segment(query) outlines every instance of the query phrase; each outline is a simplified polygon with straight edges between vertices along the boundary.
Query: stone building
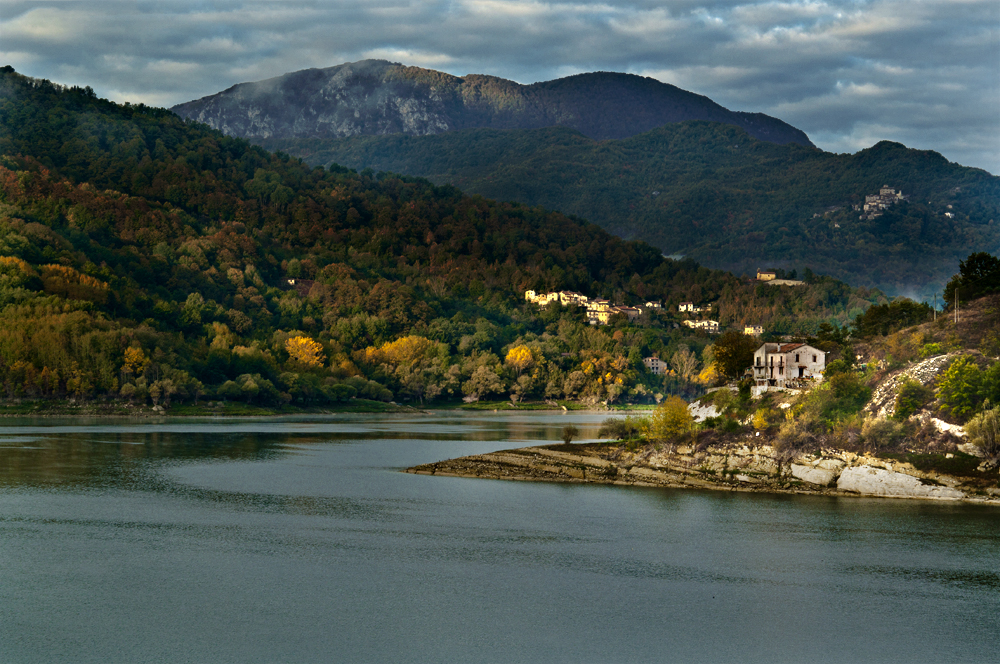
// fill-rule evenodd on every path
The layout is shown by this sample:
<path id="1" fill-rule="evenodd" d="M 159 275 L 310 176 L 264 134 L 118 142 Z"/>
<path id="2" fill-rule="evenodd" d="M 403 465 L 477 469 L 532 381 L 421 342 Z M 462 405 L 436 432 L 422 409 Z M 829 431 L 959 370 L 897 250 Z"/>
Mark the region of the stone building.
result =
<path id="1" fill-rule="evenodd" d="M 822 380 L 826 362 L 826 353 L 807 344 L 801 343 L 765 343 L 755 352 L 752 366 L 755 383 L 758 388 L 774 388 L 803 387 L 812 381 Z"/>

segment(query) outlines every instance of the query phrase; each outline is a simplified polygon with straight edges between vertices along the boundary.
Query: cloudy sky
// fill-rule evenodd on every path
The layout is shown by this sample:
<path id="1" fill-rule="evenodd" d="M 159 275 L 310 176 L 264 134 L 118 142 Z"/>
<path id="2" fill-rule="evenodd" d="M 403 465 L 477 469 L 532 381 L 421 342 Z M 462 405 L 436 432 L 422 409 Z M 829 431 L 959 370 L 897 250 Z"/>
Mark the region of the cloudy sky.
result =
<path id="1" fill-rule="evenodd" d="M 252 81 L 310 67 L 324 67 L 367 58 L 381 58 L 456 74 L 486 73 L 528 83 L 589 71 L 619 71 L 646 75 L 707 96 L 732 110 L 767 112 L 804 130 L 819 147 L 836 152 L 854 152 L 887 138 L 911 147 L 937 150 L 953 161 L 1000 174 L 1000 3 L 996 0 L 829 0 L 825 1 L 699 0 L 545 2 L 540 0 L 385 0 L 250 2 L 215 2 L 204 0 L 19 2 L 0 0 L 0 62 L 28 75 L 74 85 L 89 85 L 109 99 L 167 106 L 211 94 L 239 82 Z"/>

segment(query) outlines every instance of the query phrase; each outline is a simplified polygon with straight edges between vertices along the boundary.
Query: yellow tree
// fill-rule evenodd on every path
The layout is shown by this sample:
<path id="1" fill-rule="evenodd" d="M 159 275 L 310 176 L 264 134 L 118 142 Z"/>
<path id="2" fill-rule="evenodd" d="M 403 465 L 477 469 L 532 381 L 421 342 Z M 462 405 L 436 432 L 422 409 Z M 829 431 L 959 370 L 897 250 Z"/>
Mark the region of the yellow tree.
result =
<path id="1" fill-rule="evenodd" d="M 124 377 L 122 382 L 126 382 L 130 377 L 142 375 L 152 362 L 145 356 L 143 349 L 139 347 L 129 347 L 124 351 L 122 371 Z"/>
<path id="2" fill-rule="evenodd" d="M 671 396 L 665 400 L 655 409 L 650 422 L 650 437 L 659 440 L 664 440 L 688 431 L 693 423 L 693 418 L 689 411 L 687 402 L 677 396 Z"/>
<path id="3" fill-rule="evenodd" d="M 511 348 L 508 352 L 505 359 L 506 364 L 514 369 L 519 376 L 534 364 L 535 360 L 531 350 L 528 346 L 522 344 Z"/>
<path id="4" fill-rule="evenodd" d="M 322 351 L 322 345 L 309 337 L 303 336 L 295 336 L 286 341 L 285 348 L 292 360 L 308 368 L 317 368 L 322 366 L 325 360 L 325 357 Z"/>

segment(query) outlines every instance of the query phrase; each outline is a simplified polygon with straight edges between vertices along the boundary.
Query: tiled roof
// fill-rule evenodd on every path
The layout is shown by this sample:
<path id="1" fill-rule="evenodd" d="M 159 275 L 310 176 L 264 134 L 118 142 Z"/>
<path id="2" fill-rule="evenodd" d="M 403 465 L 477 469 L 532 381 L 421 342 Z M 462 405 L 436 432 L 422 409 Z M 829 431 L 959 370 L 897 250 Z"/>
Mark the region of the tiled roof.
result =
<path id="1" fill-rule="evenodd" d="M 785 353 L 806 345 L 802 343 L 788 343 L 790 344 L 785 344 L 780 347 L 778 352 Z"/>

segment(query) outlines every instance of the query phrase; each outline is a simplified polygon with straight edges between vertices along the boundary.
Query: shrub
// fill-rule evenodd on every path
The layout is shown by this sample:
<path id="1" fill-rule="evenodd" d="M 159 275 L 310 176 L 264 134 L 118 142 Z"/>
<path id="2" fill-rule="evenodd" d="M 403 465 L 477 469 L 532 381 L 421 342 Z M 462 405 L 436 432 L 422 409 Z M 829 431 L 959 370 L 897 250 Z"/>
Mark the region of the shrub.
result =
<path id="1" fill-rule="evenodd" d="M 562 431 L 562 439 L 565 444 L 570 444 L 575 437 L 579 434 L 579 430 L 576 426 L 570 425 L 566 425 Z"/>
<path id="2" fill-rule="evenodd" d="M 824 372 L 824 377 L 829 379 L 838 374 L 847 373 L 851 371 L 851 366 L 849 362 L 843 359 L 837 359 L 828 364 Z"/>
<path id="3" fill-rule="evenodd" d="M 942 346 L 938 343 L 928 343 L 923 345 L 920 351 L 920 355 L 921 359 L 925 359 L 934 356 L 942 354 Z"/>
<path id="4" fill-rule="evenodd" d="M 797 419 L 786 421 L 781 427 L 775 441 L 775 449 L 786 455 L 803 451 L 816 445 L 818 441 L 816 429 L 822 427 L 821 423 L 807 415 L 803 415 Z"/>
<path id="5" fill-rule="evenodd" d="M 734 418 L 723 418 L 722 423 L 717 428 L 717 430 L 727 433 L 734 433 L 741 430 L 740 422 Z"/>
<path id="6" fill-rule="evenodd" d="M 625 441 L 629 441 L 640 436 L 648 425 L 645 418 L 630 415 L 623 418 L 608 418 L 603 421 L 601 427 L 598 432 L 598 437 Z"/>
<path id="7" fill-rule="evenodd" d="M 865 446 L 872 450 L 885 449 L 897 446 L 906 437 L 906 428 L 902 423 L 886 419 L 866 419 L 862 427 L 861 435 Z"/>
<path id="8" fill-rule="evenodd" d="M 896 400 L 894 418 L 898 420 L 904 420 L 916 412 L 928 402 L 932 399 L 933 395 L 932 389 L 911 378 L 907 378 L 901 386 Z"/>
<path id="9" fill-rule="evenodd" d="M 834 375 L 826 384 L 809 392 L 805 405 L 805 409 L 828 426 L 832 426 L 837 422 L 860 411 L 864 406 L 871 394 L 871 389 L 865 385 L 861 376 L 852 372 Z"/>
<path id="10" fill-rule="evenodd" d="M 768 428 L 776 418 L 776 413 L 772 409 L 766 408 L 759 408 L 754 414 L 752 422 L 754 429 L 761 430 Z"/>
<path id="11" fill-rule="evenodd" d="M 972 418 L 965 428 L 970 443 L 975 444 L 987 458 L 992 459 L 1000 458 L 1000 405 L 991 409 L 986 410 Z"/>

